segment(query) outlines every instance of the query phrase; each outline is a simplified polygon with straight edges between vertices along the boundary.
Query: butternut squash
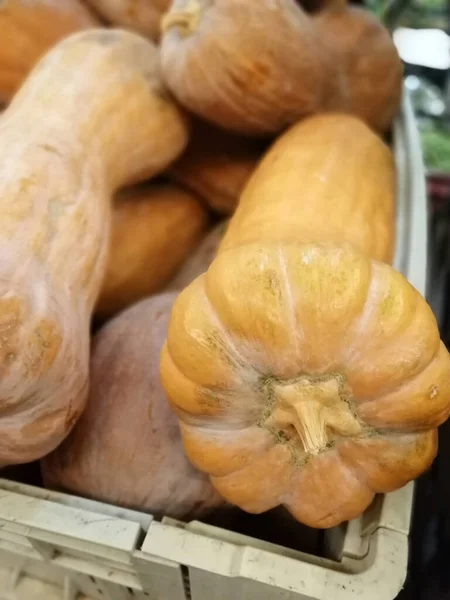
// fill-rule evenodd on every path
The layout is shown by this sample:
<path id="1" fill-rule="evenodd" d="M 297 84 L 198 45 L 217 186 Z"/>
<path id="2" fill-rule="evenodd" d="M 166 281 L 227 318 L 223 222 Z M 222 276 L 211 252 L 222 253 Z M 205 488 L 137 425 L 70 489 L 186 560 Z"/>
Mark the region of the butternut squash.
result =
<path id="1" fill-rule="evenodd" d="M 75 31 L 98 26 L 98 21 L 79 0 L 6 0 L 0 2 L 0 103 L 5 103 L 9 101 L 17 90 L 26 76 L 41 56 L 56 43 Z"/>
<path id="2" fill-rule="evenodd" d="M 177 518 L 198 517 L 213 508 L 223 505 L 224 501 L 210 484 L 208 477 L 191 466 L 184 453 L 178 423 L 167 402 L 159 378 L 158 358 L 166 333 L 171 307 L 176 293 L 157 296 L 144 300 L 120 314 L 97 333 L 93 341 L 91 365 L 91 390 L 86 409 L 70 436 L 51 454 L 42 461 L 42 470 L 46 486 L 119 505 Z"/>
<path id="3" fill-rule="evenodd" d="M 175 274 L 203 237 L 208 221 L 208 215 L 197 198 L 190 193 L 173 184 L 160 185 L 146 184 L 122 191 L 118 196 L 113 207 L 112 231 L 106 272 L 95 312 L 101 317 L 108 317 L 145 297 L 162 290 Z"/>
<path id="4" fill-rule="evenodd" d="M 193 465 L 210 475 L 212 483 L 224 498 L 249 512 L 260 513 L 281 504 L 286 506 L 297 520 L 314 527 L 330 527 L 360 514 L 377 494 L 394 490 L 417 476 L 431 464 L 437 448 L 437 427 L 450 413 L 450 356 L 441 341 L 432 311 L 417 291 L 389 265 L 393 251 L 394 167 L 391 153 L 381 140 L 355 117 L 329 114 L 306 119 L 279 138 L 261 161 L 246 187 L 215 259 L 205 274 L 194 281 L 178 297 L 173 308 L 166 343 L 161 354 L 161 375 L 164 389 L 180 421 L 185 450 Z"/>
<path id="5" fill-rule="evenodd" d="M 87 395 L 90 318 L 106 268 L 112 193 L 119 187 L 150 177 L 167 166 L 183 149 L 187 141 L 187 128 L 184 116 L 168 97 L 159 77 L 157 50 L 151 42 L 126 31 L 93 30 L 72 35 L 58 45 L 37 65 L 0 120 L 0 334 L 2 342 L 0 350 L 0 464 L 27 462 L 48 453 L 65 437 L 83 410 Z"/>
<path id="6" fill-rule="evenodd" d="M 112 24 L 130 29 L 149 37 L 154 40 L 158 40 L 160 36 L 160 24 L 161 18 L 164 13 L 170 6 L 171 0 L 88 0 L 89 3 L 108 21 Z"/>
<path id="7" fill-rule="evenodd" d="M 250 135 L 265 135 L 279 132 L 289 125 L 308 115 L 331 110 L 354 113 L 363 118 L 373 127 L 383 130 L 389 126 L 398 106 L 402 81 L 402 68 L 398 54 L 388 33 L 373 16 L 340 4 L 330 6 L 310 16 L 295 0 L 261 0 L 255 3 L 244 0 L 175 0 L 162 22 L 163 33 L 161 50 L 162 70 L 165 81 L 180 102 L 200 117 L 225 128 Z"/>
<path id="8" fill-rule="evenodd" d="M 197 120 L 194 124 L 189 145 L 181 158 L 170 167 L 169 172 L 174 180 L 186 186 L 204 199 L 212 210 L 220 214 L 228 215 L 233 212 L 237 204 L 242 189 L 249 178 L 264 150 L 267 145 L 256 140 L 239 136 Z"/>

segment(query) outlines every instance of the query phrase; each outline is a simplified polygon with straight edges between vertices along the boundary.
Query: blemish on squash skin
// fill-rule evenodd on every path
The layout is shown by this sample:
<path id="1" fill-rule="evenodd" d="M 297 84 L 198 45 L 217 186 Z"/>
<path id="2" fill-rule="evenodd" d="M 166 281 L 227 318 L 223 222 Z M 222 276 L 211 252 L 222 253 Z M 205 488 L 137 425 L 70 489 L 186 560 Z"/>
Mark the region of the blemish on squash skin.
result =
<path id="1" fill-rule="evenodd" d="M 62 337 L 53 323 L 45 319 L 42 319 L 28 337 L 27 344 L 27 354 L 29 368 L 33 375 L 39 376 L 50 368 L 56 357 L 62 342 Z"/>
<path id="2" fill-rule="evenodd" d="M 22 316 L 22 302 L 16 297 L 9 298 L 5 298 L 0 301 L 0 336 L 11 332 L 11 330 L 17 328 Z"/>
<path id="3" fill-rule="evenodd" d="M 17 354 L 14 352 L 10 352 L 6 354 L 4 360 L 4 364 L 7 366 L 11 366 L 15 361 L 17 357 Z"/>
<path id="4" fill-rule="evenodd" d="M 271 71 L 268 65 L 264 63 L 254 63 L 241 73 L 230 71 L 230 78 L 239 90 L 245 92 L 254 90 L 266 84 L 266 82 L 270 79 Z"/>
<path id="5" fill-rule="evenodd" d="M 231 399 L 225 397 L 216 391 L 212 391 L 207 389 L 197 391 L 196 398 L 198 403 L 205 415 L 217 416 L 218 411 L 223 411 L 224 414 L 232 407 L 233 403 Z"/>
<path id="6" fill-rule="evenodd" d="M 439 392 L 438 387 L 437 385 L 432 385 L 430 389 L 429 394 L 430 399 L 434 399 L 438 396 Z"/>
<path id="7" fill-rule="evenodd" d="M 25 193 L 26 192 L 32 187 L 36 185 L 38 180 L 36 176 L 30 176 L 28 177 L 22 177 L 19 181 L 19 189 L 21 193 Z"/>
<path id="8" fill-rule="evenodd" d="M 60 157 L 62 157 L 63 156 L 61 152 L 54 146 L 50 144 L 44 143 L 46 144 L 41 144 L 39 147 L 44 150 L 48 152 L 56 155 Z"/>
<path id="9" fill-rule="evenodd" d="M 18 351 L 20 336 L 21 325 L 23 316 L 22 302 L 16 297 L 0 299 L 0 358 L 2 367 L 7 368 L 11 366 L 15 361 Z"/>
<path id="10" fill-rule="evenodd" d="M 201 407 L 207 412 L 208 408 L 214 409 L 221 408 L 222 404 L 217 397 L 210 394 L 200 394 L 198 398 L 198 402 Z M 215 414 L 215 409 L 212 414 Z"/>
<path id="11" fill-rule="evenodd" d="M 97 30 L 92 32 L 92 36 L 88 41 L 92 41 L 92 39 L 98 43 L 103 46 L 111 46 L 118 43 L 120 39 L 116 32 L 112 31 L 104 30 Z"/>
<path id="12" fill-rule="evenodd" d="M 225 363 L 234 368 L 237 366 L 235 361 L 228 351 L 222 340 L 221 333 L 217 331 L 213 330 L 207 334 L 204 339 L 207 346 L 212 350 L 218 352 L 219 356 L 223 359 Z"/>
<path id="13" fill-rule="evenodd" d="M 279 279 L 277 273 L 274 269 L 268 269 L 263 271 L 257 279 L 262 281 L 265 290 L 270 293 L 274 297 L 280 299 L 282 296 L 282 292 Z"/>

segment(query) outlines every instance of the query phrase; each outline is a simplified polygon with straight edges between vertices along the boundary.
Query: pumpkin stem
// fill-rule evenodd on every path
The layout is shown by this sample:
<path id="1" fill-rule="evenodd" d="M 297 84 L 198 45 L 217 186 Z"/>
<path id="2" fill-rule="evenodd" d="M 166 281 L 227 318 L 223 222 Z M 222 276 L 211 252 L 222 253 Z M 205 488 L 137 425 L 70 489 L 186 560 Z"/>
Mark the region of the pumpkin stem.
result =
<path id="1" fill-rule="evenodd" d="M 270 428 L 276 428 L 288 434 L 291 438 L 298 435 L 306 452 L 312 455 L 316 455 L 327 447 L 336 438 L 336 434 L 347 437 L 360 434 L 363 429 L 342 392 L 342 386 L 338 377 L 333 375 L 327 378 L 319 378 L 315 380 L 304 376 L 295 381 L 286 384 L 280 383 L 273 386 L 274 400 L 272 412 L 263 425 Z"/>
<path id="2" fill-rule="evenodd" d="M 202 8 L 198 0 L 188 0 L 185 10 L 174 11 L 170 11 L 163 16 L 161 20 L 161 30 L 164 34 L 169 28 L 176 27 L 180 28 L 180 33 L 184 36 L 188 36 L 194 32 L 198 24 L 202 12 Z"/>

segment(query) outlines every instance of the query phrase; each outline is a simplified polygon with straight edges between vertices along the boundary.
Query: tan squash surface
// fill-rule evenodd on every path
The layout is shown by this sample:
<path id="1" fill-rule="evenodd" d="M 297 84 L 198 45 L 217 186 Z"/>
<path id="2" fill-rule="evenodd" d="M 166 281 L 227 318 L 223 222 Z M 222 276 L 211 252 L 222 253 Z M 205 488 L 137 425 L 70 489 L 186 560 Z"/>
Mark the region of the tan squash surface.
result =
<path id="1" fill-rule="evenodd" d="M 185 121 L 179 110 L 167 97 L 158 75 L 157 51 L 151 42 L 125 31 L 92 30 L 69 37 L 42 59 L 0 119 L 0 405 L 0 464 L 27 462 L 48 453 L 65 437 L 81 413 L 87 397 L 90 317 L 105 272 L 110 228 L 111 196 L 117 188 L 151 176 L 163 169 L 183 150 L 187 140 Z"/>

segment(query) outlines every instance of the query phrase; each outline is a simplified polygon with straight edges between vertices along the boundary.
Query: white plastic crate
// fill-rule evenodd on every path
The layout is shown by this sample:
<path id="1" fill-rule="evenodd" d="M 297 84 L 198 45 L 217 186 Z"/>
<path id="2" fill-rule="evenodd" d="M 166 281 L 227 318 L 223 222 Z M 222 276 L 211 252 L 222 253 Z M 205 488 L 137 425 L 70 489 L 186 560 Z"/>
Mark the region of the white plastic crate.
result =
<path id="1" fill-rule="evenodd" d="M 74 600 L 86 597 L 98 600 L 315 600 L 363 598 L 367 600 L 390 600 L 396 597 L 406 576 L 408 548 L 408 535 L 412 503 L 413 483 L 394 493 L 379 497 L 360 518 L 326 533 L 327 560 L 197 522 L 184 523 L 167 518 L 158 523 L 152 516 L 0 479 L 0 600 Z M 424 295 L 426 279 L 427 217 L 424 173 L 418 135 L 410 102 L 406 96 L 394 129 L 394 148 L 398 172 L 396 268 L 402 271 L 418 290 Z"/>

